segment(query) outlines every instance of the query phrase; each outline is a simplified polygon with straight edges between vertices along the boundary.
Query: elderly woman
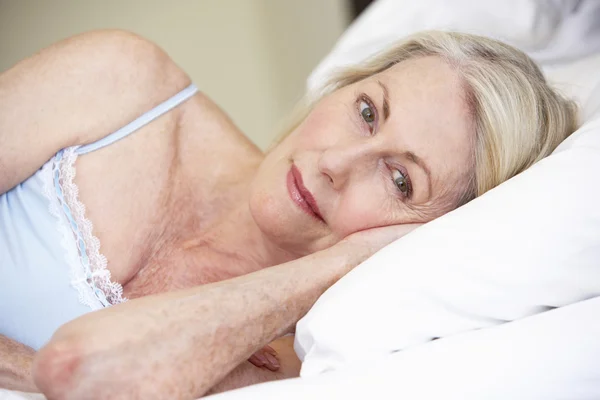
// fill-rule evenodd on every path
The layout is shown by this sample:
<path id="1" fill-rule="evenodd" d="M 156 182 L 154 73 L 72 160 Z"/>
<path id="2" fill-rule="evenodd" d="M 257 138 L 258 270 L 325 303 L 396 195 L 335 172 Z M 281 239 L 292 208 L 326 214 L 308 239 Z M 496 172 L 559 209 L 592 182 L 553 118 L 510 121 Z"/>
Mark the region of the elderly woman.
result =
<path id="1" fill-rule="evenodd" d="M 287 136 L 265 155 L 252 145 L 217 106 L 190 84 L 188 77 L 154 44 L 125 32 L 104 31 L 81 35 L 55 45 L 23 61 L 0 76 L 0 339 L 0 386 L 24 390 L 41 390 L 53 399 L 120 398 L 188 398 L 257 382 L 297 375 L 299 365 L 292 348 L 294 325 L 329 286 L 374 252 L 418 226 L 452 210 L 505 181 L 547 155 L 575 129 L 575 107 L 551 89 L 534 63 L 522 52 L 496 41 L 466 34 L 431 32 L 414 35 L 364 64 L 341 72 L 306 108 Z M 273 346 L 251 357 L 255 367 L 244 360 L 270 342 Z"/>

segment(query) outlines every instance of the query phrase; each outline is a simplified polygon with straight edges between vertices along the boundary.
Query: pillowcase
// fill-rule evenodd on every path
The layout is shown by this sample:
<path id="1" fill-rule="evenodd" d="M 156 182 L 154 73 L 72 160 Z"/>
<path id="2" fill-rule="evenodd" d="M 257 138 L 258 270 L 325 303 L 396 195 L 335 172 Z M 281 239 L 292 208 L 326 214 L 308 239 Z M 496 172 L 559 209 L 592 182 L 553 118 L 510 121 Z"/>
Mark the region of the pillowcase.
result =
<path id="1" fill-rule="evenodd" d="M 453 30 L 478 34 L 498 39 L 524 50 L 537 61 L 547 65 L 580 59 L 600 51 L 600 3 L 596 0 L 475 0 L 421 0 L 417 2 L 409 0 L 377 0 L 347 29 L 331 52 L 312 73 L 308 80 L 308 87 L 310 91 L 319 89 L 332 71 L 339 67 L 354 64 L 380 51 L 392 43 L 415 32 L 430 29 Z"/>
<path id="2" fill-rule="evenodd" d="M 350 273 L 326 292 L 297 326 L 295 349 L 303 363 L 301 376 L 312 376 L 350 364 L 370 362 L 384 355 L 414 347 L 430 341 L 513 321 L 595 297 L 600 295 L 600 178 L 600 80 L 600 55 L 575 62 L 545 68 L 550 80 L 583 105 L 581 115 L 583 126 L 558 147 L 553 154 L 524 172 L 464 206 L 418 229 L 409 235 L 383 249 Z"/>
<path id="3" fill-rule="evenodd" d="M 310 376 L 351 363 L 363 362 L 436 339 L 519 319 L 600 295 L 600 138 L 600 85 L 584 111 L 595 115 L 549 156 L 526 171 L 460 208 L 427 224 L 383 249 L 351 272 L 327 291 L 297 325 L 295 350 L 303 361 L 302 376 Z"/>
<path id="4" fill-rule="evenodd" d="M 325 374 L 256 385 L 215 396 L 213 400 L 281 400 L 301 400 L 360 399 L 395 400 L 399 399 L 422 400 L 438 399 L 451 400 L 504 400 L 508 399 L 581 400 L 595 400 L 600 398 L 600 369 L 597 364 L 600 359 L 600 318 L 600 297 L 488 329 L 479 330 L 435 341 L 406 351 L 394 353 L 371 363 L 357 365 Z"/>

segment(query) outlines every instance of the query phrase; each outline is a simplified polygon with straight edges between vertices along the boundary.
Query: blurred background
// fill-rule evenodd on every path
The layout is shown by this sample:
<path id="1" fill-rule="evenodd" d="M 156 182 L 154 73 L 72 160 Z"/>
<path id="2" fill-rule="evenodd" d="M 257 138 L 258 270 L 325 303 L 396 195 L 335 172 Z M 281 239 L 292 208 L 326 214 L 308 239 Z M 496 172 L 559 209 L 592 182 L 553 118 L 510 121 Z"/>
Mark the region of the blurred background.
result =
<path id="1" fill-rule="evenodd" d="M 331 0 L 47 0 L 0 0 L 0 72 L 9 68 L 17 62 L 54 42 L 72 35 L 93 29 L 118 28 L 135 32 L 157 43 L 189 74 L 198 87 L 220 105 L 246 134 L 263 150 L 271 143 L 286 116 L 303 94 L 308 74 L 327 53 L 356 14 L 362 10 L 369 1 Z"/>

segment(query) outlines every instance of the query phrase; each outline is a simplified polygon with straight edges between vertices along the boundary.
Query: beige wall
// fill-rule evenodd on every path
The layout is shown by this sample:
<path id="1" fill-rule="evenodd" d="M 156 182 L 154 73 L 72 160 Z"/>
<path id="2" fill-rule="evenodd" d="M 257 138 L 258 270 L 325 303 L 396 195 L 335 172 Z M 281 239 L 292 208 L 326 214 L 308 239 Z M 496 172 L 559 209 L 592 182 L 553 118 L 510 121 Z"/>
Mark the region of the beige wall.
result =
<path id="1" fill-rule="evenodd" d="M 260 146 L 265 148 L 273 138 L 277 126 L 303 92 L 305 79 L 315 65 L 328 51 L 346 26 L 348 20 L 346 0 L 48 0 L 0 0 L 0 71 L 5 70 L 19 60 L 56 41 L 74 34 L 93 29 L 106 28 L 118 28 L 130 30 L 153 40 L 166 50 L 175 61 L 189 73 L 196 84 L 226 110 L 240 127 Z"/>

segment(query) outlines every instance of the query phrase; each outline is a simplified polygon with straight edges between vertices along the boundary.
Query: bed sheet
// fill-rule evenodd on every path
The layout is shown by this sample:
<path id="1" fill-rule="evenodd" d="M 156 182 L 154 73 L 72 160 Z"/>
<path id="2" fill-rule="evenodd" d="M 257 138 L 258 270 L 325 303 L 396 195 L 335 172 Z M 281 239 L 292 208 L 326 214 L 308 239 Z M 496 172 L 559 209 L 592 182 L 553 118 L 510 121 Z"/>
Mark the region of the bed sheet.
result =
<path id="1" fill-rule="evenodd" d="M 0 389 L 0 400 L 44 400 L 46 399 L 43 395 L 39 394 L 30 393 L 26 393 L 15 391 L 8 390 L 4 389 Z"/>
<path id="2" fill-rule="evenodd" d="M 381 358 L 379 362 L 328 372 L 315 376 L 261 384 L 209 397 L 212 400 L 247 400 L 251 399 L 272 400 L 298 400 L 302 399 L 325 400 L 341 398 L 389 400 L 402 398 L 414 400 L 480 400 L 533 399 L 556 400 L 600 400 L 600 369 L 597 364 L 600 359 L 600 297 L 592 299 L 491 328 L 474 331 L 438 340 Z"/>

